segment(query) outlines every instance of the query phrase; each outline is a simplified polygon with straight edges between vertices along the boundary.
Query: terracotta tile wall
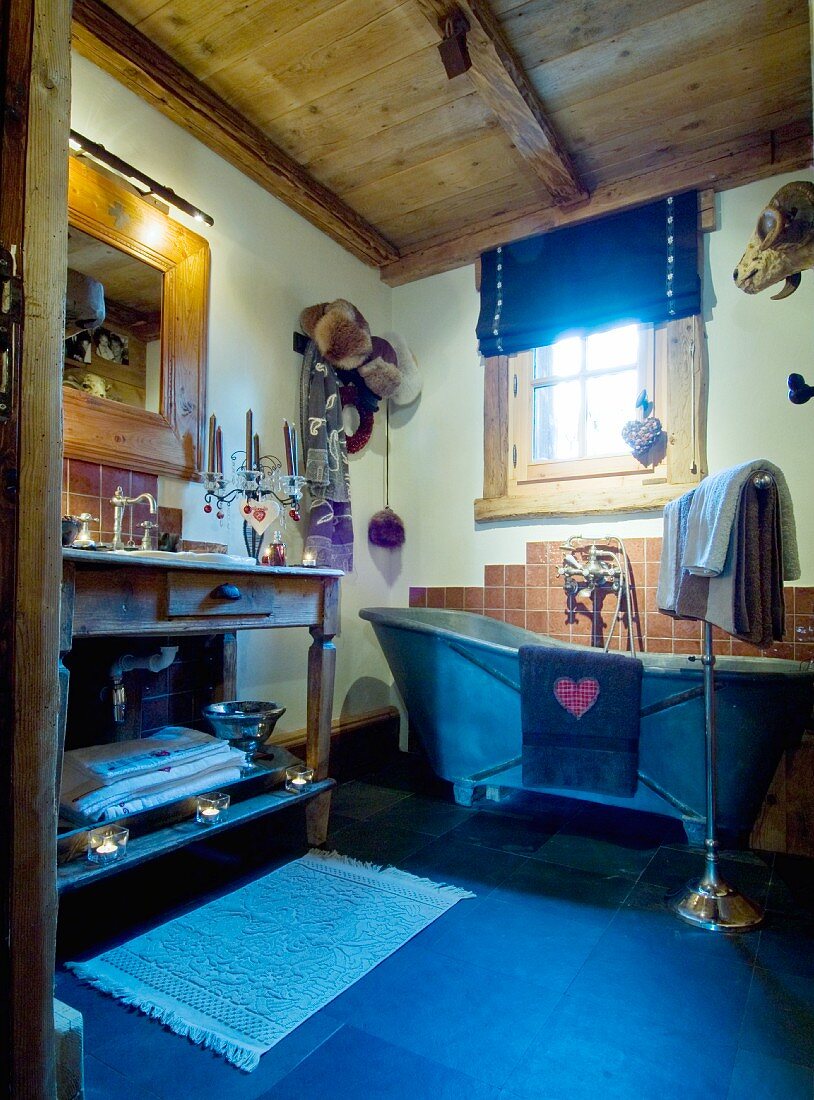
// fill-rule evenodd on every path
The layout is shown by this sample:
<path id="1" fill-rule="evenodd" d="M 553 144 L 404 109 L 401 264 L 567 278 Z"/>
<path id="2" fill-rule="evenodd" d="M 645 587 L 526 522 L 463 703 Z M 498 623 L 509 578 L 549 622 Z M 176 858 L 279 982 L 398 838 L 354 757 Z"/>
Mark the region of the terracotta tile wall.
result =
<path id="1" fill-rule="evenodd" d="M 410 587 L 410 606 L 446 607 L 476 612 L 568 642 L 603 645 L 610 627 L 617 600 L 611 592 L 603 595 L 598 607 L 590 600 L 577 600 L 569 606 L 557 568 L 562 565 L 563 551 L 560 541 L 527 543 L 525 564 L 497 564 L 485 566 L 483 587 Z M 656 597 L 662 538 L 626 539 L 633 584 L 633 626 L 639 647 L 651 652 L 692 654 L 701 652 L 702 624 L 673 619 L 657 610 Z M 803 660 L 814 659 L 814 588 L 789 586 L 786 590 L 786 637 L 765 651 L 738 641 L 715 627 L 716 649 L 719 654 L 760 655 Z M 627 649 L 630 625 L 622 615 L 622 647 Z M 613 647 L 620 647 L 620 626 L 616 622 Z"/>
<path id="2" fill-rule="evenodd" d="M 86 511 L 97 519 L 90 526 L 93 537 L 98 541 L 109 542 L 113 536 L 113 506 L 109 503 L 118 485 L 127 496 L 136 496 L 143 492 L 149 492 L 157 498 L 158 480 L 155 475 L 139 473 L 75 459 L 64 459 L 63 467 L 62 514 L 77 516 Z M 151 518 L 147 504 L 125 509 L 123 520 L 123 531 L 125 542 L 131 535 L 138 542 L 144 532 L 137 524 Z"/>

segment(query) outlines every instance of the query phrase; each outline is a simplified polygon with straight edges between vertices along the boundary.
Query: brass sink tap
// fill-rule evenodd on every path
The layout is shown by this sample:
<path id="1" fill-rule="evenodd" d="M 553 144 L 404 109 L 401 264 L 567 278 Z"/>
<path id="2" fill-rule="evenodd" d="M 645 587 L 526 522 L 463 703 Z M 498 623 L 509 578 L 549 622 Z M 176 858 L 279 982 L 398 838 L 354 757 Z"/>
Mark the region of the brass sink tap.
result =
<path id="1" fill-rule="evenodd" d="M 117 550 L 124 550 L 125 546 L 122 539 L 122 528 L 123 516 L 125 507 L 144 502 L 148 503 L 150 515 L 155 515 L 157 511 L 157 504 L 153 495 L 146 491 L 133 498 L 125 497 L 122 486 L 118 486 L 110 502 L 114 508 L 114 516 L 113 539 L 110 549 Z"/>

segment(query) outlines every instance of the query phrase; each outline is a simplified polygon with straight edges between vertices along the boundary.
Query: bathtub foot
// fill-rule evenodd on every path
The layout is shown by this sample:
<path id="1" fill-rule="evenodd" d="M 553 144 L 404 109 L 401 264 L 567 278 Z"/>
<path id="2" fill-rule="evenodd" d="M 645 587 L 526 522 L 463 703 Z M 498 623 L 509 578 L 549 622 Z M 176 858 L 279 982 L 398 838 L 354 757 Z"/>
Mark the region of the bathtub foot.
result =
<path id="1" fill-rule="evenodd" d="M 696 818 L 682 817 L 682 823 L 687 841 L 689 847 L 703 848 L 705 839 L 706 829 L 706 823 L 704 819 Z"/>
<path id="2" fill-rule="evenodd" d="M 455 803 L 460 806 L 467 807 L 471 807 L 474 801 L 482 797 L 484 792 L 476 784 L 465 782 L 458 782 L 453 784 L 453 792 Z"/>

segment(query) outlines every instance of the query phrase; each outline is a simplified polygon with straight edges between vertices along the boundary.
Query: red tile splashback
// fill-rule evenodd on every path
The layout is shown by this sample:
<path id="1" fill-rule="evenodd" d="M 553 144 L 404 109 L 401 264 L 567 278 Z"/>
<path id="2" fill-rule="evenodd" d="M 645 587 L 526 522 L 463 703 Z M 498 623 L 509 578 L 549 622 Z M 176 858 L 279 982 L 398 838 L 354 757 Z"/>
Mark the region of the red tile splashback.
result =
<path id="1" fill-rule="evenodd" d="M 584 601 L 578 601 L 576 614 L 569 614 L 561 579 L 556 575 L 563 553 L 559 540 L 527 543 L 526 564 L 500 563 L 485 565 L 483 587 L 410 587 L 409 606 L 454 607 L 476 612 L 563 640 L 583 644 L 604 644 L 615 609 L 615 597 L 606 593 L 598 614 Z M 633 585 L 632 598 L 637 645 L 651 652 L 692 654 L 701 652 L 702 630 L 701 623 L 673 619 L 658 610 L 656 595 L 662 538 L 626 539 Z M 784 641 L 762 651 L 733 639 L 719 628 L 712 628 L 718 654 L 741 654 L 783 657 L 798 660 L 814 660 L 814 588 L 799 586 L 786 588 L 787 629 Z M 615 625 L 613 648 L 627 649 L 628 627 L 624 614 Z"/>

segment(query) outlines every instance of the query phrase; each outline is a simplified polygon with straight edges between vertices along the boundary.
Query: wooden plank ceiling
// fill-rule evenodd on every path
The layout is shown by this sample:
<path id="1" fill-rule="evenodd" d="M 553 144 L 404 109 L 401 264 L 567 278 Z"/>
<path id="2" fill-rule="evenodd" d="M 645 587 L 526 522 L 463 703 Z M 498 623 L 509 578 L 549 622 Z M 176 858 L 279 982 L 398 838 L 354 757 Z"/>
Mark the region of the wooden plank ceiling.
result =
<path id="1" fill-rule="evenodd" d="M 452 11 L 451 0 L 189 0 L 110 0 L 110 10 L 95 0 L 75 0 L 74 46 L 371 264 L 393 285 L 472 261 L 483 248 L 691 187 L 720 189 L 810 164 L 811 82 L 808 0 L 521 0 L 459 0 L 470 26 L 471 71 L 448 80 L 438 50 L 438 16 Z"/>

